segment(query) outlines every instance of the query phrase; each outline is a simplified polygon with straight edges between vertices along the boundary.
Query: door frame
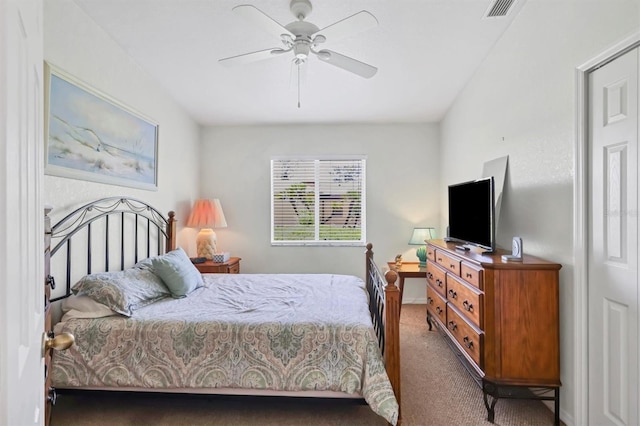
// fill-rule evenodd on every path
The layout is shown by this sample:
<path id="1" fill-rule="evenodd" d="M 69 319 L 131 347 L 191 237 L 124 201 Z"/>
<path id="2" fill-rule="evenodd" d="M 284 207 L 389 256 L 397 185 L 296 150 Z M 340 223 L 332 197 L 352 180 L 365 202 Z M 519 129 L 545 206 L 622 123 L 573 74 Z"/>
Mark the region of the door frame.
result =
<path id="1" fill-rule="evenodd" d="M 574 277 L 573 281 L 575 292 L 574 305 L 575 309 L 574 322 L 575 326 L 574 341 L 575 379 L 574 424 L 589 425 L 588 410 L 589 399 L 588 388 L 589 379 L 588 374 L 588 286 L 589 282 L 588 267 L 588 206 L 590 189 L 588 184 L 589 156 L 588 148 L 589 144 L 589 126 L 588 109 L 589 93 L 588 86 L 590 73 L 635 48 L 640 46 L 640 31 L 620 41 L 575 69 L 576 101 L 576 132 L 574 166 L 575 173 L 574 180 L 574 224 L 573 228 L 574 266 Z"/>

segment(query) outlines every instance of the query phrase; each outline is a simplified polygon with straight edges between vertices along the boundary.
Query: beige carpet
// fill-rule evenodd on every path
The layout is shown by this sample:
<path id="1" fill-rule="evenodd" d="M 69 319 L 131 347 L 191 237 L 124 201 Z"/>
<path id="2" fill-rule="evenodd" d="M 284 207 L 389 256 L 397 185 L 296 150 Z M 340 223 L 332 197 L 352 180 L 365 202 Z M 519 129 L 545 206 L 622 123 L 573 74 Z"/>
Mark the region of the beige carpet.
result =
<path id="1" fill-rule="evenodd" d="M 59 396 L 52 415 L 52 426 L 135 425 L 173 426 L 188 425 L 302 425 L 306 426 L 323 425 L 384 425 L 385 421 L 372 412 L 367 406 L 348 401 L 285 398 L 214 397 L 196 396 L 102 393 L 63 394 Z M 438 331 L 429 332 L 425 321 L 426 305 L 403 305 L 401 322 L 402 402 L 403 426 L 435 425 L 488 425 L 481 390 L 458 361 Z M 495 425 L 553 425 L 553 413 L 539 401 L 500 399 L 496 406 Z"/>

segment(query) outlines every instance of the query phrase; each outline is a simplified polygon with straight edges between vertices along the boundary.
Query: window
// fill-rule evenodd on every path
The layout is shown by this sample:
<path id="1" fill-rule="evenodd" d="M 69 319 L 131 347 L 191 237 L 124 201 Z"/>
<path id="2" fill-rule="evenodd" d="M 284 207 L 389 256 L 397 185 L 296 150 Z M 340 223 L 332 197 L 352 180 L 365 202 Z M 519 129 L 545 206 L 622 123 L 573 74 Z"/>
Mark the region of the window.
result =
<path id="1" fill-rule="evenodd" d="M 287 158 L 281 157 L 271 160 L 271 241 L 273 245 L 364 245 L 366 240 L 365 229 L 365 158 L 361 156 L 346 157 L 314 158 Z"/>

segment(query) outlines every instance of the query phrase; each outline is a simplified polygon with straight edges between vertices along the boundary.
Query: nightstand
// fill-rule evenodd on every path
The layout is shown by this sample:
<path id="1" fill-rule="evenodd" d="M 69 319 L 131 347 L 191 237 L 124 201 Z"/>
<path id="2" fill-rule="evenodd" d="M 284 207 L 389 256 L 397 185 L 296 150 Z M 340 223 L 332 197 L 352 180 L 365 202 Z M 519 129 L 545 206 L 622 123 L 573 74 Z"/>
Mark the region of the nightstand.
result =
<path id="1" fill-rule="evenodd" d="M 399 279 L 400 301 L 400 309 L 402 305 L 402 299 L 404 287 L 404 282 L 405 278 L 425 278 L 425 285 L 426 283 L 426 267 L 420 267 L 418 262 L 403 262 L 400 267 L 396 266 L 395 262 L 388 262 L 388 267 L 393 270 L 398 274 Z"/>
<path id="2" fill-rule="evenodd" d="M 208 260 L 202 263 L 198 263 L 193 265 L 202 273 L 219 273 L 236 274 L 240 273 L 240 262 L 241 258 L 235 257 L 231 257 L 228 261 L 219 263 L 213 262 L 212 260 Z"/>

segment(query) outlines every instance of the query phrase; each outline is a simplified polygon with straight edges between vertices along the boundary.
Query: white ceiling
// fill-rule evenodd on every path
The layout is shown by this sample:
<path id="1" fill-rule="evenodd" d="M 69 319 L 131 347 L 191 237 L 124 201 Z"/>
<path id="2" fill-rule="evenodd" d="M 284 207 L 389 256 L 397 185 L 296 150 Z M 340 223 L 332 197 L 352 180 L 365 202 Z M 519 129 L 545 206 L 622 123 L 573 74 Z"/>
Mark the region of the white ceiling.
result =
<path id="1" fill-rule="evenodd" d="M 232 11 L 233 6 L 250 3 L 283 25 L 294 20 L 286 0 L 74 0 L 78 5 L 101 27 L 199 123 L 205 125 L 312 123 L 395 123 L 439 121 L 457 95 L 513 19 L 524 0 L 518 0 L 505 18 L 483 18 L 493 0 L 313 0 L 313 10 L 306 20 L 322 28 L 362 10 L 370 11 L 379 21 L 378 27 L 332 42 L 329 38 L 323 47 L 378 67 L 378 73 L 371 80 L 363 78 L 310 57 L 300 90 L 301 108 L 297 107 L 296 78 L 292 75 L 291 54 L 231 68 L 219 65 L 218 59 L 273 47 L 282 47 L 279 40 Z"/>

